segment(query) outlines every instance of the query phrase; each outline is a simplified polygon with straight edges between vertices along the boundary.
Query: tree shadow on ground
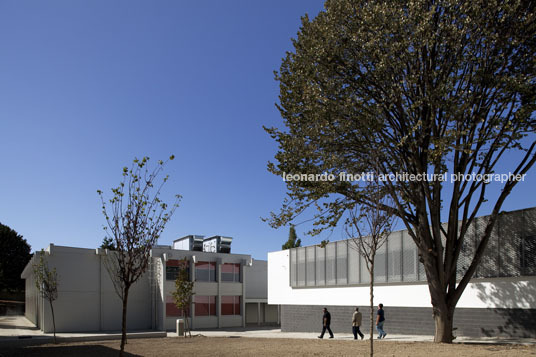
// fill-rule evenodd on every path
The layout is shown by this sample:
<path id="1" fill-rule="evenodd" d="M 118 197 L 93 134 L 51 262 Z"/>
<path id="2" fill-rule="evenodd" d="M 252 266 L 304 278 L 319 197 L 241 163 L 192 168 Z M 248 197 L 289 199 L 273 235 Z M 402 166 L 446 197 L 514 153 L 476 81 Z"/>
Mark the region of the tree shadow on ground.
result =
<path id="1" fill-rule="evenodd" d="M 42 357 L 54 357 L 58 356 L 67 357 L 94 357 L 92 356 L 106 357 L 111 356 L 116 357 L 119 351 L 118 349 L 96 344 L 80 345 L 60 345 L 45 345 L 47 346 L 34 345 L 14 346 L 3 348 L 0 353 L 0 357 L 22 356 L 27 357 L 37 356 Z M 126 352 L 125 351 L 124 356 L 129 357 L 136 357 L 141 356 Z"/>

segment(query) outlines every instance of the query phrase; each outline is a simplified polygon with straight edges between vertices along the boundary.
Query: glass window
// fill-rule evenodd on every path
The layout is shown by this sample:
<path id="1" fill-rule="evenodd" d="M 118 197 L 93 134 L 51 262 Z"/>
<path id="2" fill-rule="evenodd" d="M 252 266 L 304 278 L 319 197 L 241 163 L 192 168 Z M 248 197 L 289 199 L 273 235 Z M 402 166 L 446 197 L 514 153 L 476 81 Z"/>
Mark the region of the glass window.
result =
<path id="1" fill-rule="evenodd" d="M 222 296 L 221 299 L 221 315 L 240 315 L 240 303 L 241 297 L 239 296 Z"/>
<path id="2" fill-rule="evenodd" d="M 225 263 L 221 265 L 221 280 L 224 282 L 240 282 L 240 264 L 237 264 Z"/>
<path id="3" fill-rule="evenodd" d="M 216 267 L 216 263 L 214 262 L 199 262 L 195 263 L 195 271 L 196 275 L 195 277 L 196 281 L 211 282 L 215 282 L 216 280 L 216 273 L 215 275 Z"/>
<path id="4" fill-rule="evenodd" d="M 189 261 L 181 260 L 168 260 L 166 263 L 166 280 L 176 280 L 176 279 L 181 268 L 181 267 L 185 267 L 186 268 L 188 277 L 190 277 L 189 265 Z"/>
<path id="5" fill-rule="evenodd" d="M 216 296 L 208 296 L 194 295 L 195 307 L 195 316 L 216 316 Z"/>
<path id="6" fill-rule="evenodd" d="M 190 308 L 188 307 L 184 309 L 179 309 L 176 305 L 172 296 L 166 296 L 166 316 L 169 317 L 185 317 L 190 316 Z"/>

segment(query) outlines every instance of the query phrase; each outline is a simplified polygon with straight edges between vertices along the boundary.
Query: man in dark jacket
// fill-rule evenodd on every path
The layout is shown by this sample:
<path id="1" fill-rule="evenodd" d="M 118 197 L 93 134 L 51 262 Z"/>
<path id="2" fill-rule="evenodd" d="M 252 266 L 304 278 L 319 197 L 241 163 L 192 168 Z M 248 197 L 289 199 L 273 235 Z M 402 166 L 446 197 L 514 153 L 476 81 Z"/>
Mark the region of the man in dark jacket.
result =
<path id="1" fill-rule="evenodd" d="M 333 332 L 332 332 L 330 328 L 331 316 L 327 309 L 328 308 L 323 308 L 323 316 L 322 320 L 323 322 L 323 326 L 321 334 L 321 335 L 317 337 L 322 339 L 327 329 L 330 335 L 330 338 L 334 338 Z"/>

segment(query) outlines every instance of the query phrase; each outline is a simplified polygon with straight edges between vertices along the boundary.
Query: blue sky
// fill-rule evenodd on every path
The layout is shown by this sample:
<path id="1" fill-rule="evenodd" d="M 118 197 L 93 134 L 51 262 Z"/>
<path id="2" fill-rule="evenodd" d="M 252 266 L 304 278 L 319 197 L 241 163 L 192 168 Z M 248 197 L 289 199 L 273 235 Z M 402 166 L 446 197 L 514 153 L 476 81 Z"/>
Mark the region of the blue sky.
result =
<path id="1" fill-rule="evenodd" d="M 92 248 L 101 244 L 103 219 L 97 189 L 107 191 L 121 180 L 121 169 L 135 157 L 149 156 L 155 161 L 175 153 L 176 159 L 166 168 L 171 177 L 162 198 L 170 198 L 176 193 L 183 195 L 182 203 L 160 240 L 160 244 L 170 244 L 174 239 L 189 234 L 234 236 L 232 252 L 252 254 L 255 259 L 266 259 L 266 252 L 278 250 L 287 238 L 289 228 L 273 229 L 259 219 L 279 207 L 285 195 L 285 184 L 266 170 L 266 163 L 273 158 L 278 146 L 263 130 L 261 126 L 281 126 L 282 121 L 274 105 L 278 95 L 278 85 L 273 76 L 299 27 L 301 15 L 307 13 L 312 17 L 322 9 L 322 1 L 45 1 L 2 0 L 0 7 L 0 221 L 22 234 L 36 251 L 49 243 Z M 533 181 L 530 174 L 506 202 L 503 208 L 512 209 L 533 206 Z M 327 237 L 304 238 L 307 246 Z M 342 239 L 340 232 L 329 239 Z M 299 236 L 306 230 L 298 227 Z"/>

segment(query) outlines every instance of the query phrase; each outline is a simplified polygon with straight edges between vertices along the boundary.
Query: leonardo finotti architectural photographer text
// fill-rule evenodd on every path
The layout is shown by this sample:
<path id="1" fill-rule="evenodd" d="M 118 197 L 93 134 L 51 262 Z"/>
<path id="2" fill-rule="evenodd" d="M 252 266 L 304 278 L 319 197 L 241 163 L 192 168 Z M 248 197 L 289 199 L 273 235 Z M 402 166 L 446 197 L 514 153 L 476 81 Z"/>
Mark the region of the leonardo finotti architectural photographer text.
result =
<path id="1" fill-rule="evenodd" d="M 395 182 L 399 181 L 404 182 L 416 181 L 419 182 L 423 181 L 430 182 L 436 181 L 445 182 L 450 179 L 450 182 L 465 181 L 482 181 L 488 183 L 493 181 L 503 183 L 510 181 L 524 181 L 526 174 L 501 173 L 481 174 L 474 173 L 468 174 L 450 174 L 446 173 L 440 174 L 423 173 L 415 174 L 410 174 L 406 172 L 398 173 L 378 174 L 376 179 L 374 172 L 365 172 L 354 174 L 343 172 L 336 175 L 332 173 L 312 174 L 293 174 L 283 172 L 282 177 L 285 182 L 299 181 L 320 182 L 331 182 L 336 180 L 349 182 L 366 181 L 370 182 L 374 181 L 385 182 Z"/>

